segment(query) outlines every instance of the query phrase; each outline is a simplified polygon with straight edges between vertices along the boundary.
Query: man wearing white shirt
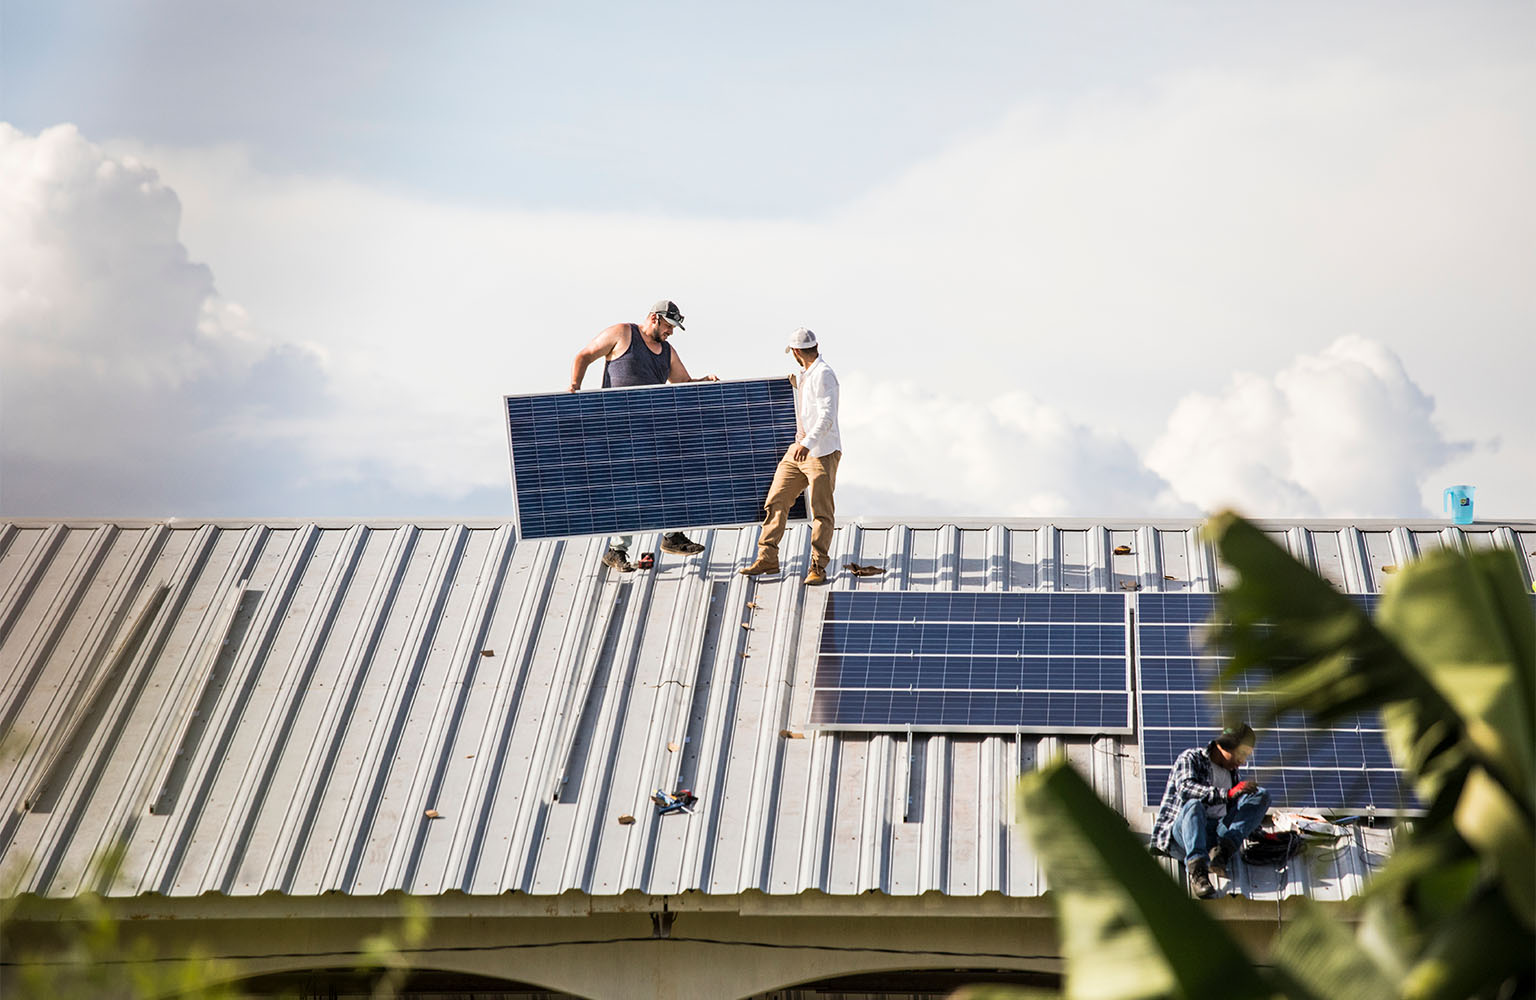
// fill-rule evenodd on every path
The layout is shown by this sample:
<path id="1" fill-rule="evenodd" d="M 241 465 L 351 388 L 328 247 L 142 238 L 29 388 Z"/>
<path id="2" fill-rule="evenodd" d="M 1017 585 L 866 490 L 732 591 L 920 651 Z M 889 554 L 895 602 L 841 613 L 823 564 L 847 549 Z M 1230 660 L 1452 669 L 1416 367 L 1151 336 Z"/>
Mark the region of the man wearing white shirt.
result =
<path id="1" fill-rule="evenodd" d="M 818 340 L 811 330 L 802 327 L 791 333 L 787 350 L 802 367 L 796 399 L 797 437 L 779 463 L 765 502 L 765 513 L 756 561 L 738 572 L 750 576 L 778 572 L 778 546 L 785 530 L 789 509 L 802 492 L 809 491 L 808 503 L 812 518 L 812 563 L 805 584 L 825 584 L 834 520 L 834 487 L 841 451 L 838 417 L 839 386 L 836 375 L 819 354 Z"/>

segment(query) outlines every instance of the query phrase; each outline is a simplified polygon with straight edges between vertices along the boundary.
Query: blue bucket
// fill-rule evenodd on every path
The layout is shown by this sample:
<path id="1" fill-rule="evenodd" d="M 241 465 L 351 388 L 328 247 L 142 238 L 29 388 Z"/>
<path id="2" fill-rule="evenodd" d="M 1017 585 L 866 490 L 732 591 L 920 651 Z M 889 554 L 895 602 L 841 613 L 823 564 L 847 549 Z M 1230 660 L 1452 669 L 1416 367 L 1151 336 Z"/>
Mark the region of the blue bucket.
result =
<path id="1" fill-rule="evenodd" d="M 1443 495 L 1443 508 L 1453 514 L 1453 523 L 1461 525 L 1474 523 L 1474 514 L 1473 497 L 1476 487 L 1462 484 L 1453 486 L 1445 489 Z"/>

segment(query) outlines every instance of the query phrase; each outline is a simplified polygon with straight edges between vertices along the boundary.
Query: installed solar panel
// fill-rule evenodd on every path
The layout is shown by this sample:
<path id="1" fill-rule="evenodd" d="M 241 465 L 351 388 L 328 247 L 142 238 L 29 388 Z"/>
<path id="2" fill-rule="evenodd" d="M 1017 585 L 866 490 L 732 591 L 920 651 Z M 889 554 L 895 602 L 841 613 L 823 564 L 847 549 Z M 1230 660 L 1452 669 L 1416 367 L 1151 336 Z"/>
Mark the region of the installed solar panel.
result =
<path id="1" fill-rule="evenodd" d="M 1018 730 L 1096 733 L 1130 732 L 1129 650 L 1124 597 L 1117 594 L 1053 594 L 860 591 L 828 593 L 823 616 L 810 718 L 810 724 L 832 729 L 985 731 Z"/>
<path id="2" fill-rule="evenodd" d="M 1140 594 L 1136 599 L 1137 658 L 1141 707 L 1141 751 L 1147 804 L 1159 803 L 1173 763 L 1182 750 L 1205 745 L 1227 722 L 1259 716 L 1268 705 L 1243 693 L 1262 684 L 1263 677 L 1250 675 L 1241 680 L 1245 690 L 1211 691 L 1227 661 L 1220 653 L 1203 648 L 1199 635 L 1216 610 L 1216 596 L 1208 594 Z M 1300 713 L 1285 713 L 1265 727 L 1244 774 L 1268 789 L 1277 808 L 1362 811 L 1396 811 L 1418 806 L 1388 751 L 1381 719 L 1373 713 L 1322 725 Z M 1366 611 L 1374 611 L 1376 595 L 1351 595 Z"/>
<path id="3" fill-rule="evenodd" d="M 747 524 L 759 521 L 776 465 L 796 436 L 793 388 L 786 378 L 762 380 L 707 382 L 594 391 L 505 397 L 517 518 L 521 537 L 542 538 Z M 791 511 L 791 518 L 805 518 L 804 498 Z"/>

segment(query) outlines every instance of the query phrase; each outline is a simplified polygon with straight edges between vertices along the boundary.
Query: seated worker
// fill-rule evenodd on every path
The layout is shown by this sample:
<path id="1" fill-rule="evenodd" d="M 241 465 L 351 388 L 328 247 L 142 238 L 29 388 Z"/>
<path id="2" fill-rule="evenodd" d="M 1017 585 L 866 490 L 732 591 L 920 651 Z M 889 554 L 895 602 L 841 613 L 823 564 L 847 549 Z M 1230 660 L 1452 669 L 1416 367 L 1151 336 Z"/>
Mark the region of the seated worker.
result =
<path id="1" fill-rule="evenodd" d="M 766 499 L 756 561 L 738 571 L 748 576 L 779 572 L 778 547 L 785 530 L 789 509 L 802 492 L 809 492 L 808 504 L 813 521 L 811 566 L 803 582 L 809 585 L 825 584 L 834 524 L 834 491 L 836 475 L 842 453 L 838 420 L 839 390 L 838 378 L 820 354 L 817 338 L 810 329 L 800 328 L 791 333 L 786 350 L 803 369 L 796 395 L 796 438 L 779 462 Z"/>
<path id="2" fill-rule="evenodd" d="M 600 357 L 605 360 L 602 388 L 655 385 L 671 382 L 719 381 L 715 375 L 706 375 L 696 379 L 691 377 L 677 353 L 668 342 L 675 328 L 682 331 L 684 318 L 676 304 L 668 299 L 652 304 L 643 324 L 621 323 L 607 327 L 576 355 L 569 387 L 570 392 L 578 391 L 589 366 Z M 633 535 L 621 535 L 611 539 L 602 563 L 620 572 L 632 572 L 635 568 L 627 558 Z M 689 539 L 679 530 L 663 533 L 660 547 L 665 552 L 687 555 L 702 553 L 704 546 Z"/>
<path id="3" fill-rule="evenodd" d="M 1185 861 L 1195 895 L 1204 899 L 1217 895 L 1209 877 L 1212 870 L 1223 876 L 1243 841 L 1258 829 L 1270 805 L 1269 792 L 1240 777 L 1238 769 L 1248 761 L 1256 740 L 1254 731 L 1246 722 L 1225 729 L 1205 747 L 1185 750 L 1175 760 L 1157 814 L 1152 837 L 1153 850 Z"/>

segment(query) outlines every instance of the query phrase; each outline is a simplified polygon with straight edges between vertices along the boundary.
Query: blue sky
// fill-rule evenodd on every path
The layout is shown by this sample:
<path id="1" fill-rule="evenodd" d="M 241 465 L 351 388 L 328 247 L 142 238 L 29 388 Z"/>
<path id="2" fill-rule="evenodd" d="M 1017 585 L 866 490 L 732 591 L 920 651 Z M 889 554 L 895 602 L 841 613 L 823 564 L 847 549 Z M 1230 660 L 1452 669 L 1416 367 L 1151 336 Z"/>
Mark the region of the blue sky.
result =
<path id="1" fill-rule="evenodd" d="M 68 120 L 94 139 L 128 138 L 174 146 L 245 144 L 262 170 L 345 175 L 468 203 L 587 210 L 641 210 L 713 217 L 813 215 L 829 210 L 961 139 L 988 129 L 1025 99 L 1057 105 L 1094 94 L 1136 95 L 1184 69 L 1273 71 L 1344 58 L 1428 68 L 1496 54 L 1508 59 L 1527 55 L 1531 15 L 1523 4 L 1463 4 L 1448 18 L 1442 4 L 1053 4 L 1037 3 L 724 5 L 315 3 L 97 2 L 8 2 L 5 7 L 5 107 L 10 122 L 31 131 Z"/>
<path id="2" fill-rule="evenodd" d="M 558 388 L 580 343 L 661 295 L 679 300 L 692 321 L 678 344 L 692 368 L 737 378 L 778 372 L 777 340 L 800 323 L 818 329 L 850 388 L 843 510 L 860 514 L 1190 514 L 1232 500 L 1259 514 L 1428 514 L 1442 484 L 1478 482 L 1480 509 L 1510 517 L 1536 513 L 1536 449 L 1522 405 L 1536 331 L 1532 28 L 1530 4 L 1088 4 L 635 5 L 6 3 L 0 10 L 0 94 L 12 215 L 0 324 L 9 370 L 0 440 L 0 511 L 8 514 L 497 515 L 508 512 L 504 442 L 492 408 L 499 394 Z M 911 442 L 929 449 L 940 474 L 913 475 Z"/>

